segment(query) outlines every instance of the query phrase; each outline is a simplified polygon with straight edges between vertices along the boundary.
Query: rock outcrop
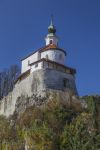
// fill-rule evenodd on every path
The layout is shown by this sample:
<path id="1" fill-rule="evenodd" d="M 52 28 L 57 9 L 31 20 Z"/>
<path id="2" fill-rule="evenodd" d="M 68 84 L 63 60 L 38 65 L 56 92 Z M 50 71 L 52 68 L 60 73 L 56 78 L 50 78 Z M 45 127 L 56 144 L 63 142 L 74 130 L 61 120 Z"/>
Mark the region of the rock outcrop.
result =
<path id="1" fill-rule="evenodd" d="M 43 69 L 36 71 L 28 76 L 22 80 L 18 80 L 12 92 L 7 95 L 9 96 L 4 97 L 0 102 L 0 115 L 4 115 L 8 117 L 14 113 L 16 109 L 21 111 L 21 107 L 25 107 L 34 105 L 35 104 L 40 105 L 41 103 L 46 101 L 50 99 L 50 97 L 54 96 L 56 93 L 56 96 L 59 95 L 59 97 L 63 97 L 67 100 L 69 98 L 69 94 L 72 93 L 72 95 L 77 95 L 77 90 L 75 84 L 75 80 L 73 76 L 74 75 L 71 75 L 51 69 Z M 63 85 L 63 81 L 65 77 L 68 79 L 67 87 L 65 88 Z"/>

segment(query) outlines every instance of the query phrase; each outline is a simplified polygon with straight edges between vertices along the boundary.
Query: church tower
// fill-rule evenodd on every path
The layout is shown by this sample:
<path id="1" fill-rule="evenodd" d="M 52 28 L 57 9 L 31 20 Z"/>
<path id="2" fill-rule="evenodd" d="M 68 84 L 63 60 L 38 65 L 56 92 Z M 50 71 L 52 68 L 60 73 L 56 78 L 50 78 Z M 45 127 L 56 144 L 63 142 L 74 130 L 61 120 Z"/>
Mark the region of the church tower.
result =
<path id="1" fill-rule="evenodd" d="M 58 37 L 56 35 L 56 29 L 53 23 L 53 18 L 51 18 L 51 22 L 49 27 L 48 28 L 48 34 L 45 39 L 46 43 L 46 45 L 52 44 L 56 44 L 54 45 L 58 46 Z"/>

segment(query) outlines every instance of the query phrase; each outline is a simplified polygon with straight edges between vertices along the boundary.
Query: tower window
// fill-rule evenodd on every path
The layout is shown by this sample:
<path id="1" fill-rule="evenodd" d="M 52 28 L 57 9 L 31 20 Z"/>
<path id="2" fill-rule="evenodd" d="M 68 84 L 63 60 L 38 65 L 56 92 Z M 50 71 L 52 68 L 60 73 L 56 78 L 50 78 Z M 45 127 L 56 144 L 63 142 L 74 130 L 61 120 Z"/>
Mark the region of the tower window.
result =
<path id="1" fill-rule="evenodd" d="M 50 40 L 50 44 L 53 44 L 53 42 L 54 41 Z"/>

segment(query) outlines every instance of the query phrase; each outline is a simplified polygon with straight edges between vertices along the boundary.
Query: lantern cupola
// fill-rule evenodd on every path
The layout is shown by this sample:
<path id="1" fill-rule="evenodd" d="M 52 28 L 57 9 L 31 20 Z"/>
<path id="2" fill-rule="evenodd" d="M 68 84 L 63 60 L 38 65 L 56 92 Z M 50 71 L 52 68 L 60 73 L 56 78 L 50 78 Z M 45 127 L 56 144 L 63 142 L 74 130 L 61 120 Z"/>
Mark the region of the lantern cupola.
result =
<path id="1" fill-rule="evenodd" d="M 56 27 L 54 25 L 53 21 L 53 17 L 51 17 L 51 22 L 48 28 L 48 33 L 45 39 L 46 43 L 46 45 L 53 44 L 55 44 L 57 47 L 58 43 L 58 37 L 56 35 Z"/>

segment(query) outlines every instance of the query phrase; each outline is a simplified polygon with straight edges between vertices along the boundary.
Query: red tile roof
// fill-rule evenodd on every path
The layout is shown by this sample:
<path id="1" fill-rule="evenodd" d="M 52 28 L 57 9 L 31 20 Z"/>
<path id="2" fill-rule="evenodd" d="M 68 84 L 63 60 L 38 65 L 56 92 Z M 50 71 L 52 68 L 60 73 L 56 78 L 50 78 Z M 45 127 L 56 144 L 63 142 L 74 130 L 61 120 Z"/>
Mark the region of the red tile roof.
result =
<path id="1" fill-rule="evenodd" d="M 66 51 L 58 47 L 58 46 L 54 44 L 50 44 L 45 47 L 41 49 L 40 48 L 40 52 L 42 52 L 48 50 L 53 50 L 51 49 L 55 50 L 53 49 L 63 51 L 65 54 L 66 56 Z"/>
<path id="2" fill-rule="evenodd" d="M 54 44 L 50 44 L 37 50 L 33 52 L 24 58 L 20 60 L 22 61 L 27 58 L 29 57 L 38 51 L 41 53 L 41 52 L 53 49 L 54 50 L 59 50 L 65 53 L 65 55 L 67 55 L 66 51 L 60 48 Z"/>

